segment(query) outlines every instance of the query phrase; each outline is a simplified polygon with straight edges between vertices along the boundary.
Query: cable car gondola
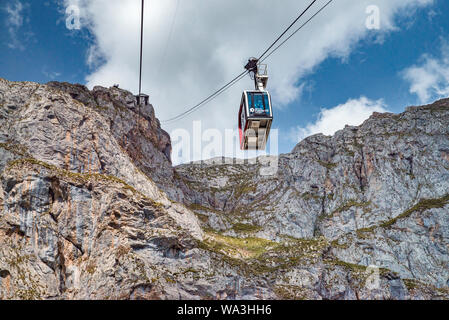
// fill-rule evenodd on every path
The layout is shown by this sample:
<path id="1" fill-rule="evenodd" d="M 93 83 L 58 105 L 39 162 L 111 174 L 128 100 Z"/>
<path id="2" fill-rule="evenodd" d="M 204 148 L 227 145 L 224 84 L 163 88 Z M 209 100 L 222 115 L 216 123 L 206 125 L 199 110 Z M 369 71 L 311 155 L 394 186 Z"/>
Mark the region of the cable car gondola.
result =
<path id="1" fill-rule="evenodd" d="M 270 131 L 273 118 L 271 99 L 269 92 L 265 90 L 268 81 L 267 66 L 259 64 L 257 58 L 251 58 L 245 67 L 253 78 L 255 82 L 255 90 L 245 90 L 242 95 L 238 119 L 240 146 L 241 150 L 261 150 L 265 149 Z"/>

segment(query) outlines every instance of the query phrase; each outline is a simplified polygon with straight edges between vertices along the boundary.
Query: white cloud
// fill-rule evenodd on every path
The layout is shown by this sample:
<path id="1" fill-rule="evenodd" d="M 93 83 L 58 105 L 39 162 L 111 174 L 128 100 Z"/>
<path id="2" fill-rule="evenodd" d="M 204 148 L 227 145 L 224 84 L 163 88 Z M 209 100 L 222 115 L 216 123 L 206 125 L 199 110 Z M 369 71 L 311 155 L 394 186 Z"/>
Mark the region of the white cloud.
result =
<path id="1" fill-rule="evenodd" d="M 16 0 L 11 3 L 8 3 L 5 8 L 7 14 L 6 25 L 8 32 L 10 36 L 11 42 L 8 44 L 9 48 L 14 49 L 24 50 L 25 47 L 22 41 L 20 41 L 18 33 L 19 29 L 22 27 L 24 22 L 23 13 L 25 6 L 18 0 Z"/>
<path id="2" fill-rule="evenodd" d="M 422 103 L 428 103 L 435 99 L 449 96 L 449 44 L 443 42 L 440 57 L 436 58 L 429 55 L 423 55 L 419 64 L 412 66 L 403 71 L 403 78 L 410 83 L 410 93 L 417 95 Z"/>
<path id="3" fill-rule="evenodd" d="M 349 100 L 345 103 L 329 109 L 323 109 L 318 116 L 318 118 L 314 123 L 310 123 L 305 127 L 297 127 L 291 130 L 290 135 L 293 142 L 296 143 L 309 136 L 320 133 L 327 135 L 332 135 L 339 130 L 343 129 L 346 125 L 357 126 L 361 124 L 375 112 L 387 112 L 385 105 L 382 100 L 378 100 L 374 101 L 362 96 L 358 99 L 353 99 Z"/>
<path id="4" fill-rule="evenodd" d="M 242 71 L 247 58 L 259 55 L 310 2 L 309 0 L 285 0 L 281 1 L 261 0 L 198 0 L 180 1 L 175 23 L 173 21 L 178 0 L 146 1 L 143 90 L 149 94 L 157 115 L 162 120 L 172 117 L 198 102 Z M 359 41 L 368 38 L 374 41 L 383 35 L 396 30 L 395 19 L 399 14 L 407 14 L 410 10 L 431 4 L 434 0 L 339 0 L 334 2 L 268 60 L 270 78 L 267 89 L 272 92 L 274 108 L 278 109 L 299 98 L 302 92 L 302 78 L 313 71 L 322 61 L 331 56 L 346 59 Z M 88 56 L 90 66 L 100 59 L 104 61 L 87 78 L 88 86 L 101 85 L 110 86 L 118 82 L 121 87 L 137 91 L 138 82 L 140 11 L 140 0 L 64 0 L 64 6 L 80 5 L 82 26 L 89 28 L 95 39 Z M 217 99 L 189 117 L 165 128 L 169 132 L 177 128 L 192 129 L 192 120 L 203 120 L 203 127 L 222 129 L 235 127 L 238 109 L 242 90 L 252 88 L 253 83 L 249 78 L 245 78 Z M 380 7 L 381 24 L 379 32 L 366 29 L 366 8 L 370 5 L 376 5 Z M 315 6 L 315 10 L 328 1 L 319 0 Z M 304 20 L 311 16 L 313 9 Z M 200 154 L 193 157 L 198 160 Z"/>
<path id="5" fill-rule="evenodd" d="M 43 75 L 44 75 L 51 80 L 54 80 L 62 75 L 60 72 L 52 71 L 47 70 L 50 69 L 45 65 L 44 65 L 41 70 Z"/>

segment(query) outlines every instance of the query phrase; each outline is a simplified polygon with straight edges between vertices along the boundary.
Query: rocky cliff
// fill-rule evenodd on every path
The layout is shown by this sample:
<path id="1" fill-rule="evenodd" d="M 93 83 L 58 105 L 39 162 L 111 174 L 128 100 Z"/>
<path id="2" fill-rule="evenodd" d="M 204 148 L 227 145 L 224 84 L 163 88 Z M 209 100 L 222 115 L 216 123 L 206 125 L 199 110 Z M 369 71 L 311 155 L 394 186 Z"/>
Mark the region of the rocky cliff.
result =
<path id="1" fill-rule="evenodd" d="M 91 91 L 83 86 L 64 83 L 39 84 L 11 82 L 0 79 L 0 299 L 249 299 L 448 299 L 449 292 L 449 99 L 428 106 L 407 108 L 403 114 L 375 114 L 359 127 L 347 127 L 331 137 L 316 135 L 301 141 L 291 153 L 248 163 L 234 162 L 223 164 L 212 161 L 172 167 L 170 160 L 170 137 L 160 127 L 152 106 L 138 107 L 132 94 L 121 89 L 96 87 Z M 268 162 L 276 165 L 271 172 L 261 174 Z"/>

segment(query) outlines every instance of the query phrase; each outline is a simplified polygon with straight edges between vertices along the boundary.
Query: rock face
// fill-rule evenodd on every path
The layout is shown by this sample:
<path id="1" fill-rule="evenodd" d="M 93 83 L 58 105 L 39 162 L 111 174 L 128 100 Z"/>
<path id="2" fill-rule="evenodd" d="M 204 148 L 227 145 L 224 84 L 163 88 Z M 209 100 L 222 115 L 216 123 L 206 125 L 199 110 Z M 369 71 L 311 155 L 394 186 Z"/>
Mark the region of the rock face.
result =
<path id="1" fill-rule="evenodd" d="M 428 106 L 408 108 L 403 114 L 375 114 L 360 127 L 347 127 L 331 137 L 316 135 L 301 141 L 291 153 L 244 163 L 217 164 L 212 161 L 172 167 L 170 159 L 171 144 L 168 134 L 162 130 L 151 105 L 138 107 L 132 93 L 116 88 L 96 87 L 91 91 L 83 86 L 55 82 L 44 85 L 0 81 L 0 299 L 399 299 L 448 299 L 449 292 L 449 99 Z"/>

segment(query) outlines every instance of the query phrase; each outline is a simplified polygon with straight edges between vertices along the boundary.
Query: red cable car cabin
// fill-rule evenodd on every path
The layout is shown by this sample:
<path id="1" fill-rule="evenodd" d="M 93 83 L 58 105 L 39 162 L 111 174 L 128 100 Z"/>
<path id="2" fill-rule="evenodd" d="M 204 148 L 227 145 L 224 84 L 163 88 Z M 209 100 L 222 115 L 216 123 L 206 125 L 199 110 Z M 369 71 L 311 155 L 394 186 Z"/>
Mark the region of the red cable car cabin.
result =
<path id="1" fill-rule="evenodd" d="M 243 150 L 261 150 L 265 149 L 266 144 L 270 131 L 273 118 L 271 100 L 270 94 L 266 91 L 253 90 L 255 91 L 244 91 L 242 97 L 239 113 L 239 125 L 240 147 Z"/>

